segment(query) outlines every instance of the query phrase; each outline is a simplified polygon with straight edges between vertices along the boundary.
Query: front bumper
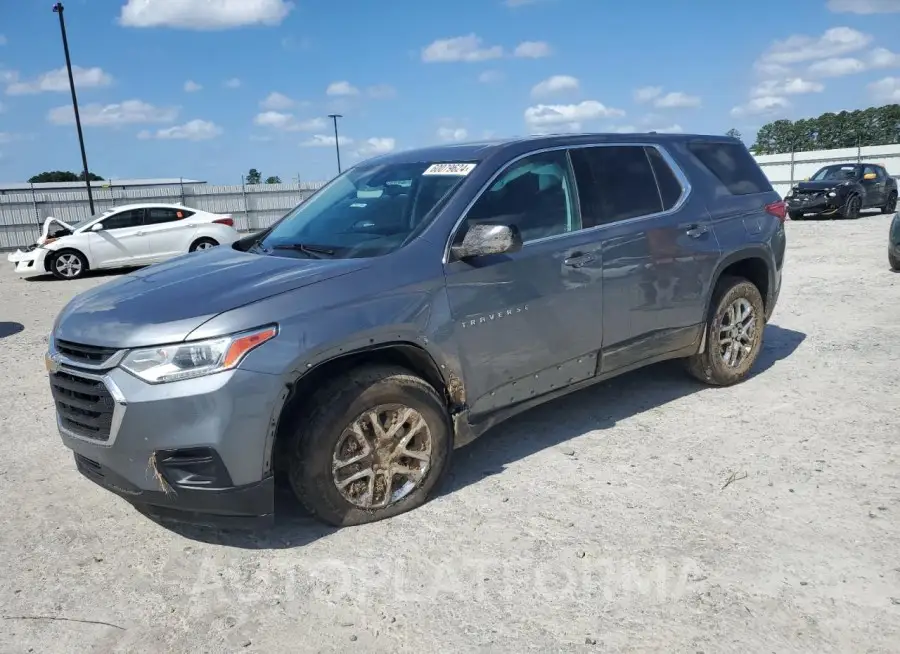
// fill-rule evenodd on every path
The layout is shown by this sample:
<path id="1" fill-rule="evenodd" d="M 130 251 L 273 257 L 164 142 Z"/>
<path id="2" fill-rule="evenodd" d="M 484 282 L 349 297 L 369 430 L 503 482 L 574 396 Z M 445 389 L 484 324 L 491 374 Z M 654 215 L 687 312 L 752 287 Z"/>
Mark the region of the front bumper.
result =
<path id="1" fill-rule="evenodd" d="M 840 196 L 830 198 L 824 193 L 811 197 L 795 196 L 786 199 L 789 213 L 794 213 L 824 215 L 836 214 L 842 207 L 845 199 Z"/>
<path id="2" fill-rule="evenodd" d="M 239 369 L 184 381 L 157 385 L 148 384 L 118 368 L 98 372 L 64 366 L 50 373 L 62 442 L 75 453 L 77 469 L 88 478 L 120 496 L 151 516 L 196 524 L 244 526 L 269 525 L 274 517 L 274 478 L 268 464 L 268 454 L 283 387 L 279 377 Z M 98 418 L 80 417 L 76 410 L 94 409 L 84 401 L 90 400 L 88 382 L 95 389 L 106 389 L 99 403 L 111 409 Z M 99 436 L 80 426 L 91 423 L 100 429 Z M 67 388 L 74 390 L 72 396 L 65 395 Z"/>
<path id="3" fill-rule="evenodd" d="M 45 248 L 35 248 L 35 249 L 24 251 L 20 249 L 8 255 L 7 260 L 14 265 L 16 273 L 22 275 L 41 275 L 46 274 L 45 259 L 48 252 Z"/>

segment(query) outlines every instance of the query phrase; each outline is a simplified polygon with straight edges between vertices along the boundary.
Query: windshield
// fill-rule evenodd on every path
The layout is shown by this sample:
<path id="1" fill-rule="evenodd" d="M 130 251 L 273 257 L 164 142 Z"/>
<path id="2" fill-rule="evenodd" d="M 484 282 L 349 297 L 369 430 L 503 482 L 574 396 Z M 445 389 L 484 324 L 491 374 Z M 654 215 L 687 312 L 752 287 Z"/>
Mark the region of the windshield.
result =
<path id="1" fill-rule="evenodd" d="M 115 209 L 110 209 L 98 215 L 93 215 L 87 218 L 80 220 L 76 222 L 70 222 L 68 223 L 72 229 L 74 231 L 83 227 L 89 223 L 100 218 L 107 216 L 115 212 Z"/>
<path id="2" fill-rule="evenodd" d="M 851 179 L 855 179 L 858 175 L 859 167 L 854 165 L 834 165 L 824 167 L 814 174 L 810 179 L 812 181 L 841 181 Z"/>
<path id="3" fill-rule="evenodd" d="M 448 199 L 474 167 L 474 163 L 452 162 L 431 162 L 360 165 L 341 174 L 308 200 L 300 204 L 281 220 L 258 244 L 265 251 L 277 250 L 297 256 L 320 258 L 354 258 L 380 256 L 396 250 L 430 223 L 439 206 Z"/>

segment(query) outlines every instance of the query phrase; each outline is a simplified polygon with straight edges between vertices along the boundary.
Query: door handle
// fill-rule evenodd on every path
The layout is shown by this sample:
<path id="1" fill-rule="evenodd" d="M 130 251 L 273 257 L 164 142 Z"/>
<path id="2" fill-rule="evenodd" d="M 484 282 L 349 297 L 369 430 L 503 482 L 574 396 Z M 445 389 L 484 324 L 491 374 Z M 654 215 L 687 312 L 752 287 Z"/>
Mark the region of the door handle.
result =
<path id="1" fill-rule="evenodd" d="M 564 265 L 575 268 L 579 268 L 590 263 L 595 260 L 595 256 L 590 253 L 574 253 L 563 261 Z"/>
<path id="2" fill-rule="evenodd" d="M 687 235 L 692 238 L 698 238 L 709 231 L 708 226 L 704 225 L 693 225 L 685 231 Z"/>

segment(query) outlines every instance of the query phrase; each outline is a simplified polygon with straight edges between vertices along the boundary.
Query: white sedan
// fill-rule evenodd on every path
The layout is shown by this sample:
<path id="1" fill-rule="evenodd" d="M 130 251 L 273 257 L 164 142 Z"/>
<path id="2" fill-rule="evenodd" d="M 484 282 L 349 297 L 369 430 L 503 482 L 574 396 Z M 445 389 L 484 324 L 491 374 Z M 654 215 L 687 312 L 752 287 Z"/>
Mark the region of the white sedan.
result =
<path id="1" fill-rule="evenodd" d="M 104 269 L 141 266 L 160 262 L 178 255 L 232 243 L 241 236 L 235 229 L 231 215 L 215 214 L 175 204 L 151 204 L 147 203 L 121 206 L 79 223 L 69 224 L 52 217 L 47 218 L 37 242 L 24 250 L 18 250 L 7 257 L 15 266 L 15 271 L 22 275 L 37 275 L 49 273 L 60 279 L 77 279 L 90 269 Z M 51 236 L 49 231 L 55 222 L 56 228 Z"/>

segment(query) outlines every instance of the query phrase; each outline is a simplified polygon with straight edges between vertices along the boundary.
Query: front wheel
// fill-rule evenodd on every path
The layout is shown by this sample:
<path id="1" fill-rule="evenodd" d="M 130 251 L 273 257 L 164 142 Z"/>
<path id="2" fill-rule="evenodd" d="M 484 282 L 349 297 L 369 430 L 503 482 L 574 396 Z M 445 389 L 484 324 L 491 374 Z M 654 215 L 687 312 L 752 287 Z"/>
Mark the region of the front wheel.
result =
<path id="1" fill-rule="evenodd" d="M 792 211 L 794 212 L 789 212 L 789 218 L 792 220 L 798 220 L 802 219 L 804 215 L 803 212 Z"/>
<path id="2" fill-rule="evenodd" d="M 57 279 L 68 280 L 72 280 L 80 278 L 84 275 L 88 268 L 88 264 L 84 255 L 77 251 L 73 250 L 63 250 L 54 254 L 49 267 L 51 272 Z"/>
<path id="3" fill-rule="evenodd" d="M 422 505 L 446 472 L 452 451 L 452 428 L 445 404 L 432 386 L 405 369 L 388 366 L 370 366 L 351 371 L 320 388 L 296 414 L 289 434 L 293 439 L 289 469 L 290 482 L 296 496 L 307 509 L 324 522 L 337 526 L 360 525 L 397 515 Z"/>
<path id="4" fill-rule="evenodd" d="M 706 327 L 706 342 L 704 351 L 687 359 L 687 370 L 696 378 L 711 385 L 728 386 L 746 379 L 761 350 L 765 323 L 765 309 L 759 289 L 745 278 L 725 277 L 718 282 L 714 292 L 710 319 Z"/>
<path id="5" fill-rule="evenodd" d="M 190 245 L 189 252 L 201 251 L 213 248 L 219 245 L 219 243 L 213 239 L 205 237 L 198 239 Z"/>
<path id="6" fill-rule="evenodd" d="M 853 195 L 848 200 L 842 212 L 842 216 L 847 219 L 859 219 L 862 206 L 862 199 L 857 195 Z"/>
<path id="7" fill-rule="evenodd" d="M 888 197 L 886 204 L 882 208 L 882 213 L 895 213 L 897 206 L 898 195 L 896 191 L 891 193 Z"/>

